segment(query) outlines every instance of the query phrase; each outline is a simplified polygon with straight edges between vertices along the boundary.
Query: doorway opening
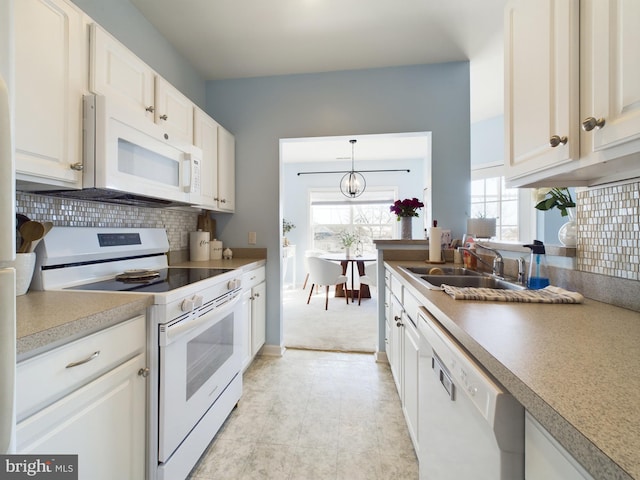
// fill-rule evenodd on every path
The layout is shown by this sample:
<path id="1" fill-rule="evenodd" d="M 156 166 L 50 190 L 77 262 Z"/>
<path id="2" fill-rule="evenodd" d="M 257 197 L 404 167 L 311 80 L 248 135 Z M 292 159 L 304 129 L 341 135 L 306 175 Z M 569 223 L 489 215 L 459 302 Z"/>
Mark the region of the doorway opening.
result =
<path id="1" fill-rule="evenodd" d="M 431 159 L 431 135 L 428 131 L 398 134 L 382 134 L 280 139 L 281 188 L 280 217 L 284 227 L 281 272 L 283 335 L 285 347 L 375 353 L 378 344 L 377 289 L 371 288 L 371 295 L 358 305 L 359 273 L 357 269 L 346 268 L 349 283 L 356 291 L 355 302 L 346 303 L 344 297 L 335 297 L 335 288 L 330 287 L 329 309 L 325 310 L 325 288 L 321 288 L 309 298 L 311 284 L 304 285 L 307 274 L 305 258 L 320 254 L 345 253 L 339 237 L 343 231 L 356 234 L 360 243 L 353 246 L 349 254 L 376 256 L 374 240 L 398 238 L 398 223 L 388 209 L 396 198 L 421 197 L 425 188 L 430 187 Z M 340 192 L 340 181 L 345 172 L 353 167 L 365 171 L 366 185 L 365 192 L 356 199 L 347 198 Z M 419 238 L 422 227 L 418 225 L 414 238 Z M 297 175 L 301 172 L 324 172 L 311 175 Z M 356 147 L 352 153 L 352 138 L 357 140 Z M 366 173 L 367 170 L 384 172 Z"/>

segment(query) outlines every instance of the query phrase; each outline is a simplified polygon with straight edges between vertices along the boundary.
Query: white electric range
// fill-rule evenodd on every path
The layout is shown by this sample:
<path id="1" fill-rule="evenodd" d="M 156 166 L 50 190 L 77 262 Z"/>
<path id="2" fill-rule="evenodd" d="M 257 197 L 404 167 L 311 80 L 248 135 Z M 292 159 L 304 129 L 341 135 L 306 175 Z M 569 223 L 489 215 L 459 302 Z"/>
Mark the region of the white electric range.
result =
<path id="1" fill-rule="evenodd" d="M 37 261 L 31 288 L 35 290 L 64 290 L 147 294 L 153 296 L 153 304 L 147 312 L 149 377 L 148 456 L 148 478 L 155 480 L 181 479 L 187 476 L 241 396 L 242 390 L 241 360 L 242 356 L 242 324 L 240 304 L 241 288 L 241 273 L 230 269 L 170 267 L 167 260 L 169 245 L 165 229 L 132 228 L 54 227 L 37 247 Z"/>

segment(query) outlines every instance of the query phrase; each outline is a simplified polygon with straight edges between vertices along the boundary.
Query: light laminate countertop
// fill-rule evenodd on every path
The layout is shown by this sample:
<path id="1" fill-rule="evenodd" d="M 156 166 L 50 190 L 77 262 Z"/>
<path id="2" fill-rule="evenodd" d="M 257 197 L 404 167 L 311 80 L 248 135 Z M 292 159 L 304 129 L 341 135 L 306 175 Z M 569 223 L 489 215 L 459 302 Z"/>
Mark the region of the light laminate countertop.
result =
<path id="1" fill-rule="evenodd" d="M 384 261 L 402 283 L 459 342 L 597 479 L 640 479 L 640 317 L 640 313 L 588 299 L 582 304 L 532 304 L 455 300 L 442 291 L 430 290 L 397 266 L 424 266 L 424 262 L 410 261 Z"/>

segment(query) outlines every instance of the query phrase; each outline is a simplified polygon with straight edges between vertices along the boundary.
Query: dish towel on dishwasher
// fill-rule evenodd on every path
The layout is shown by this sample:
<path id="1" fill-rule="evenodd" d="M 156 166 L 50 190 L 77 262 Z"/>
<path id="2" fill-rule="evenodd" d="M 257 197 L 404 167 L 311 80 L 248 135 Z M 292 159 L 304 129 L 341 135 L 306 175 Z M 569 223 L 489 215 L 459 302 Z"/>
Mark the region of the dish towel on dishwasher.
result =
<path id="1" fill-rule="evenodd" d="M 445 292 L 457 300 L 471 300 L 494 301 L 512 302 L 535 303 L 552 303 L 556 304 L 565 303 L 582 303 L 584 298 L 581 294 L 553 286 L 548 286 L 542 289 L 534 290 L 507 290 L 487 288 L 465 287 L 456 287 L 444 284 L 441 287 Z"/>

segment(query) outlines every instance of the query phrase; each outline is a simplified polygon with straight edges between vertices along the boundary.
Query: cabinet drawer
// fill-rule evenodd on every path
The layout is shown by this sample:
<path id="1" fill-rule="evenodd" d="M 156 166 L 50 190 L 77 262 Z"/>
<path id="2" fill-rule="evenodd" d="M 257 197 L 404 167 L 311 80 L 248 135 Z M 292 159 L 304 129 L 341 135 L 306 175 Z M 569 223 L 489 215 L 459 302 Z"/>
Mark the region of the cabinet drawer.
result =
<path id="1" fill-rule="evenodd" d="M 51 351 L 24 361 L 17 365 L 16 380 L 16 394 L 17 420 L 19 421 L 42 409 L 68 393 L 88 383 L 98 376 L 145 350 L 146 333 L 144 314 L 132 319 L 75 341 Z M 78 362 L 78 366 L 69 366 Z M 93 358 L 85 363 L 81 362 Z"/>
<path id="2" fill-rule="evenodd" d="M 391 286 L 391 290 L 395 297 L 402 303 L 403 301 L 403 296 L 402 285 L 399 280 L 399 279 L 392 275 L 390 281 Z"/>
<path id="3" fill-rule="evenodd" d="M 264 281 L 266 276 L 265 267 L 259 267 L 243 274 L 242 279 L 242 286 L 245 290 L 253 287 Z"/>

